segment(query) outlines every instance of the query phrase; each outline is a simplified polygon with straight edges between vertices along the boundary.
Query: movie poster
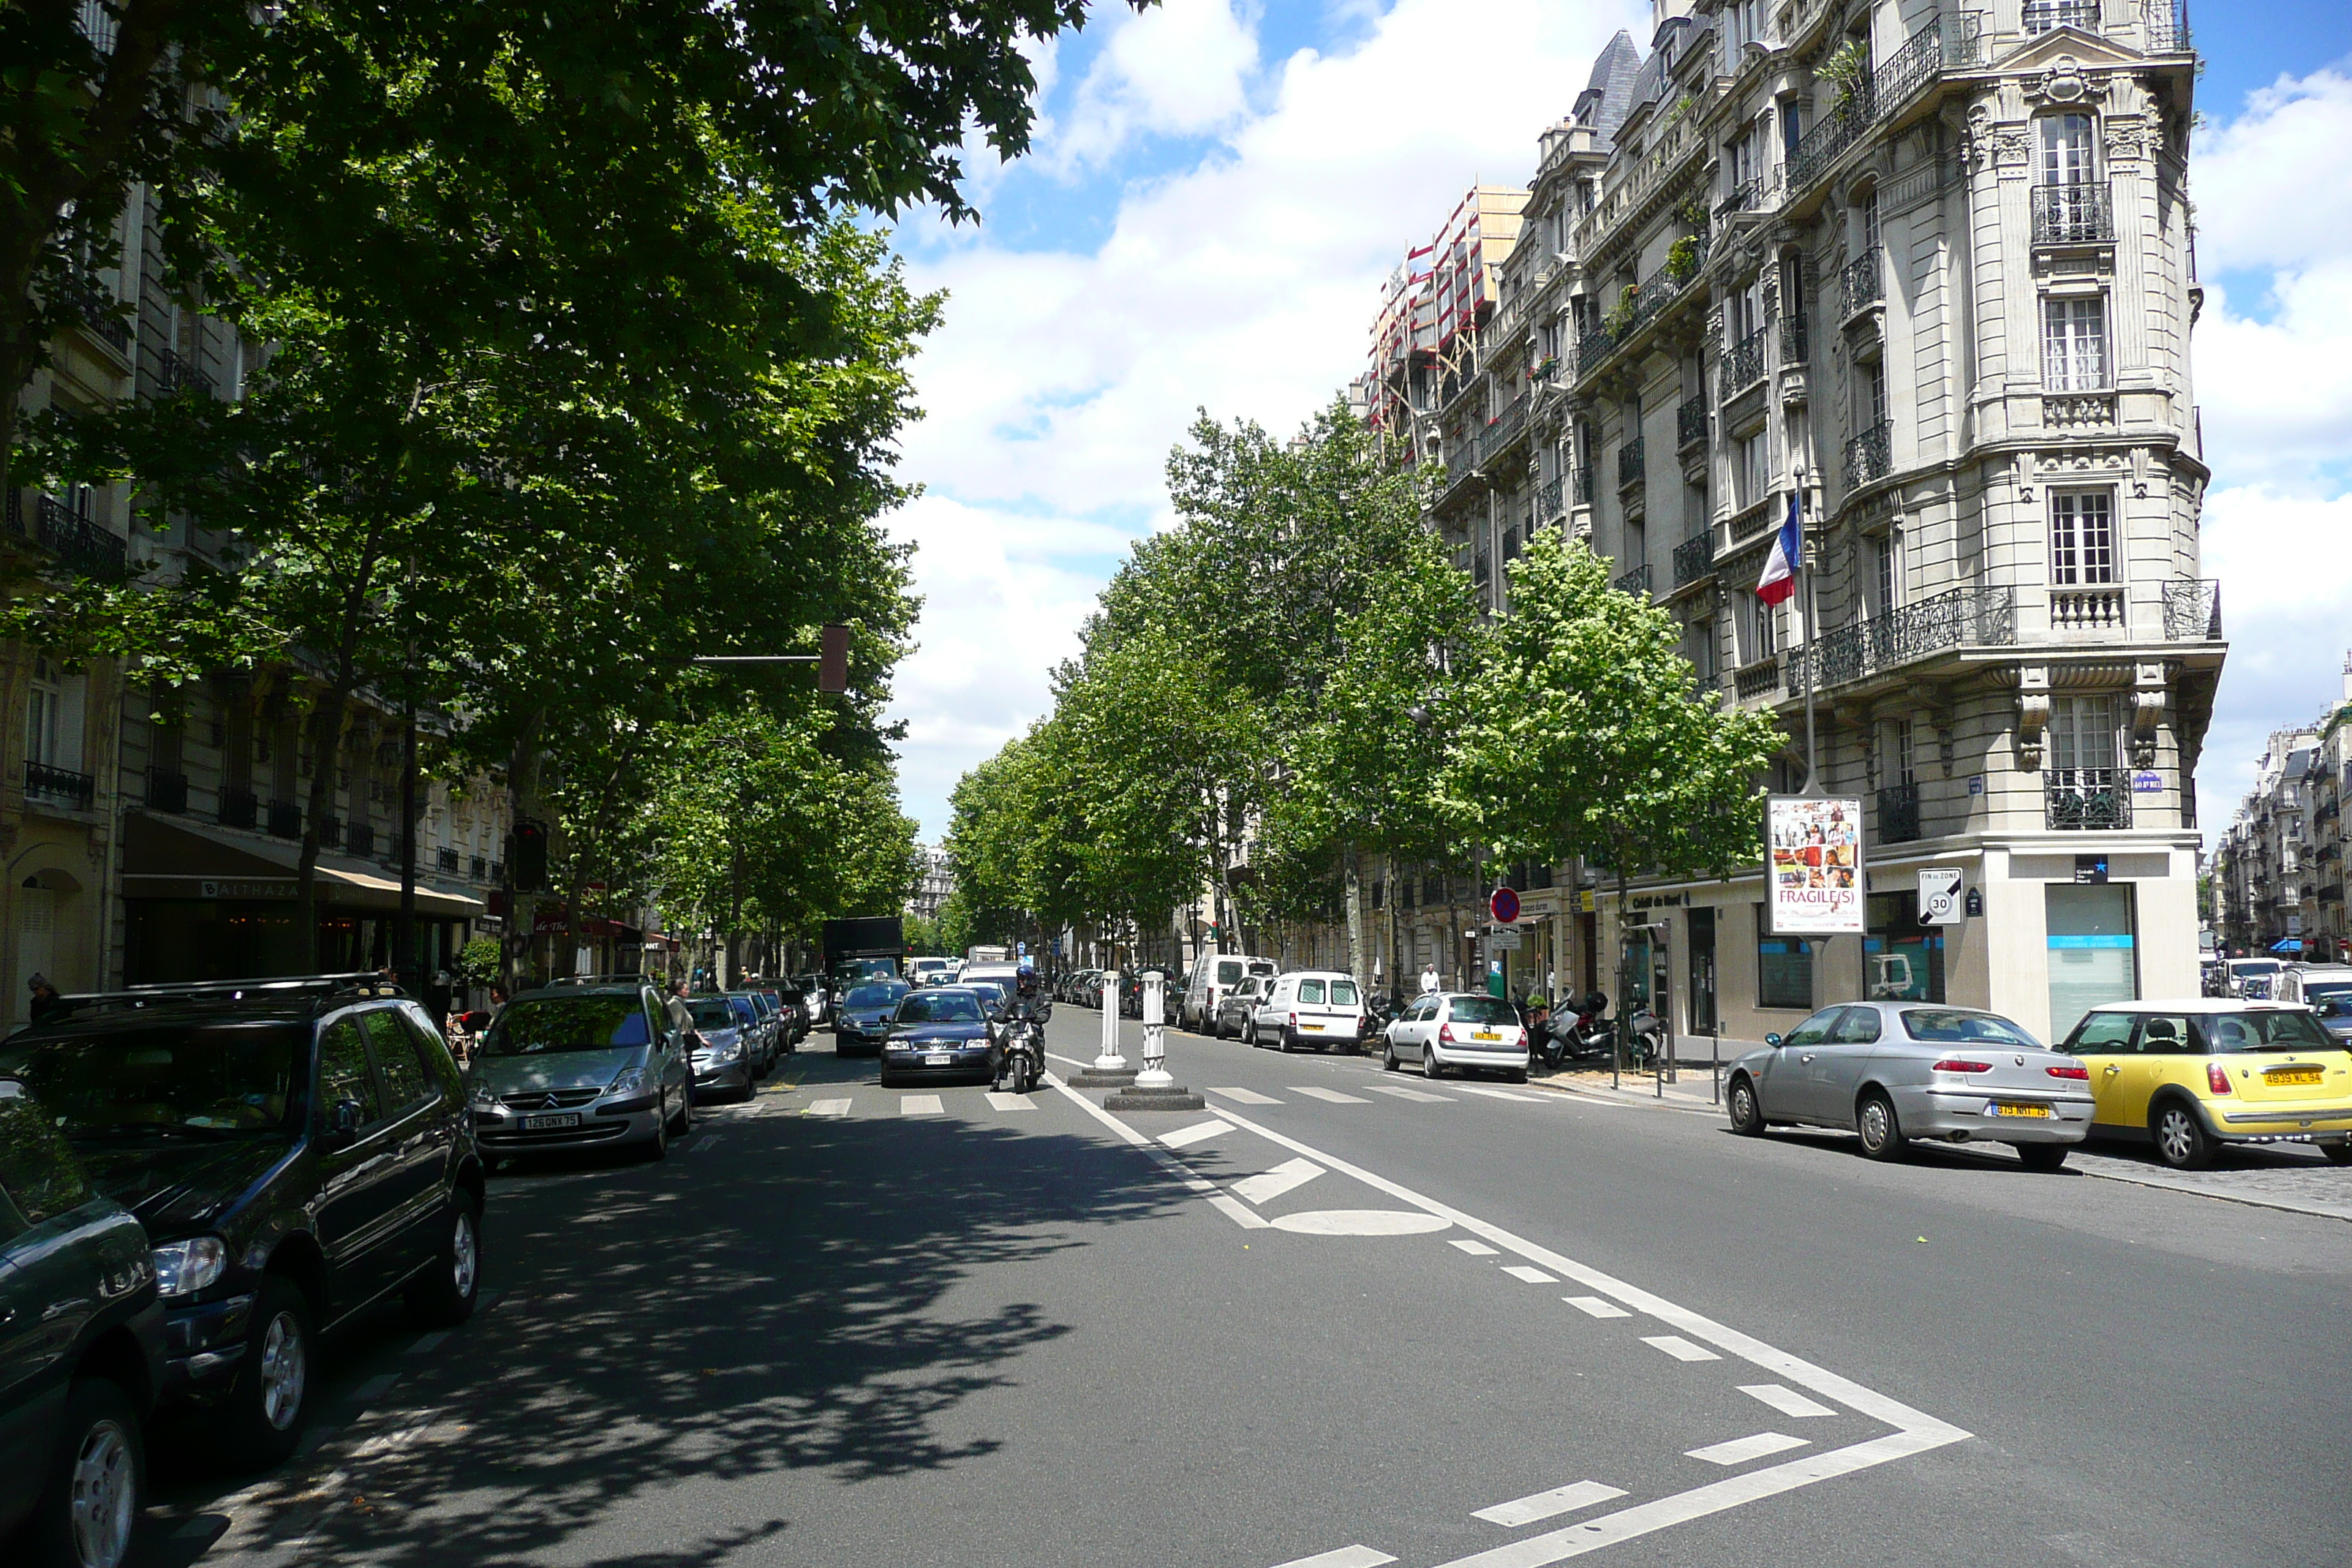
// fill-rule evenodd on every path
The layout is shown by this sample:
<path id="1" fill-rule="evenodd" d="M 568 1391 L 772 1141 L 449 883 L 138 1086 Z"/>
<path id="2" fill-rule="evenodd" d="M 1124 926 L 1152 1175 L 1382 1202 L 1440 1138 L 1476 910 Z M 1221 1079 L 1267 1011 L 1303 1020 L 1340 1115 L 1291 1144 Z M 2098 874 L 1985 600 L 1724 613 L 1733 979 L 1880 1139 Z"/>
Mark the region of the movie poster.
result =
<path id="1" fill-rule="evenodd" d="M 1768 902 L 1772 933 L 1783 935 L 1864 934 L 1866 922 L 1866 898 L 1862 831 L 1862 801 L 1852 797 L 1772 795 L 1768 796 L 1766 826 Z"/>

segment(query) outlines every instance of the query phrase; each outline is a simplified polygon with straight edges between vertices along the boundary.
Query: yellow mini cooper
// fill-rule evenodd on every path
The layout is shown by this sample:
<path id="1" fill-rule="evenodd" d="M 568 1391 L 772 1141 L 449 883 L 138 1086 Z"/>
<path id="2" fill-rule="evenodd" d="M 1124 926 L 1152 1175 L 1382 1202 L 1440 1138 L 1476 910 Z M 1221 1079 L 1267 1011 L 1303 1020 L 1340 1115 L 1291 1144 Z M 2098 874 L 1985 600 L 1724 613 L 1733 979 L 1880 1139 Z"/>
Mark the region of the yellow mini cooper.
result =
<path id="1" fill-rule="evenodd" d="M 2352 1163 L 2352 1051 L 2327 1033 L 2309 1006 L 2261 1000 L 2205 998 L 2116 1004 L 2095 1008 L 2083 1017 L 2060 1049 L 2084 1061 L 2095 1100 L 2091 1135 L 2150 1141 L 2163 1163 L 2182 1170 L 2205 1168 L 2221 1143 L 2315 1142 L 2333 1163 Z"/>

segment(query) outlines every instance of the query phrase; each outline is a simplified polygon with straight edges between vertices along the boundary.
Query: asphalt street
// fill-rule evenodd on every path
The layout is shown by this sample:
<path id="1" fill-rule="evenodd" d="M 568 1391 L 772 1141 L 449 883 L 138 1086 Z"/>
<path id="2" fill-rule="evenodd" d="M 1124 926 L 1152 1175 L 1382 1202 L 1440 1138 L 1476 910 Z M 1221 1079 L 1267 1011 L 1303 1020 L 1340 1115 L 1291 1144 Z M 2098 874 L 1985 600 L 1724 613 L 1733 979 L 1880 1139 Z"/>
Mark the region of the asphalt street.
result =
<path id="1" fill-rule="evenodd" d="M 2075 1174 L 2032 1175 L 2001 1152 L 1934 1150 L 1881 1167 L 1835 1136 L 1732 1137 L 1717 1115 L 1502 1085 L 1384 1074 L 1376 1058 L 1284 1055 L 1177 1034 L 1171 1067 L 1210 1102 L 1205 1112 L 1112 1118 L 1092 1096 L 1048 1085 L 1023 1101 L 961 1086 L 881 1089 L 871 1060 L 838 1060 L 817 1035 L 751 1105 L 718 1111 L 664 1164 L 539 1166 L 495 1181 L 488 1229 L 493 1304 L 455 1334 L 418 1336 L 391 1312 L 333 1347 L 319 1441 L 278 1475 L 223 1481 L 182 1464 L 167 1473 L 142 1552 L 147 1563 L 968 1564 L 1528 1568 L 1573 1558 L 1638 1564 L 2330 1564 L 2347 1560 L 2352 1224 Z M 1048 1034 L 1062 1075 L 1097 1054 L 1100 1016 L 1064 1006 Z"/>

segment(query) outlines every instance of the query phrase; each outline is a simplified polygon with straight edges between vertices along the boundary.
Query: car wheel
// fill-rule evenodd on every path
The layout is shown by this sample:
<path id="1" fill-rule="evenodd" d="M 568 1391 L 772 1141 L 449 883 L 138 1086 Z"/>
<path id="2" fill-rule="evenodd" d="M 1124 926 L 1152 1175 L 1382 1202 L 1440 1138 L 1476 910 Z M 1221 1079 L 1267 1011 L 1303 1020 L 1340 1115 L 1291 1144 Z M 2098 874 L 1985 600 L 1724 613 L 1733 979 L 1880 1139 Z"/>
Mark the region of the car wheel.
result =
<path id="1" fill-rule="evenodd" d="M 2320 1145 L 2323 1154 L 2329 1163 L 2339 1165 L 2352 1164 L 2352 1143 L 2337 1142 Z"/>
<path id="2" fill-rule="evenodd" d="M 239 1468 L 259 1469 L 283 1462 L 299 1443 L 310 1415 L 308 1395 L 313 1345 L 311 1308 L 301 1290 L 284 1275 L 267 1275 L 255 1300 L 245 1363 L 233 1388 L 224 1435 L 230 1461 Z"/>
<path id="3" fill-rule="evenodd" d="M 423 1328 L 452 1328 L 467 1321 L 474 1310 L 478 1293 L 481 1254 L 479 1207 L 471 1194 L 460 1189 L 453 1198 L 434 1263 L 405 1289 L 405 1300 L 410 1314 Z"/>
<path id="4" fill-rule="evenodd" d="M 2038 1143 L 2015 1145 L 2021 1163 L 2029 1170 L 2042 1173 L 2055 1173 L 2063 1168 L 2070 1152 L 2070 1146 L 2064 1144 Z"/>
<path id="5" fill-rule="evenodd" d="M 29 1562 L 37 1568 L 117 1568 L 128 1554 L 135 1524 L 145 1500 L 144 1458 L 138 1417 L 131 1398 L 112 1380 L 98 1376 L 76 1384 L 67 1401 L 49 1478 L 28 1525 Z"/>
<path id="6" fill-rule="evenodd" d="M 1507 1076 L 1507 1081 L 1517 1084 L 1526 1084 L 1529 1082 L 1529 1071 L 1526 1068 L 1512 1069 Z"/>
<path id="7" fill-rule="evenodd" d="M 1763 1135 L 1767 1126 L 1755 1087 L 1751 1079 L 1742 1076 L 1734 1079 L 1727 1094 L 1727 1107 L 1731 1130 L 1737 1134 L 1752 1137 Z"/>
<path id="8" fill-rule="evenodd" d="M 2212 1145 L 2195 1112 L 2180 1100 L 2171 1100 L 2158 1107 L 2151 1119 L 2150 1130 L 2158 1159 L 2170 1169 L 2189 1171 L 2207 1169 L 2213 1162 Z"/>
<path id="9" fill-rule="evenodd" d="M 1433 1046 L 1424 1042 L 1422 1050 L 1421 1063 L 1424 1079 L 1434 1081 L 1442 1078 L 1444 1070 L 1437 1058 Z"/>
<path id="10" fill-rule="evenodd" d="M 1397 1072 L 1401 1066 L 1394 1051 L 1393 1042 L 1385 1044 L 1383 1055 L 1383 1070 L 1387 1072 Z"/>
<path id="11" fill-rule="evenodd" d="M 654 1136 L 645 1147 L 645 1158 L 649 1163 L 657 1163 L 667 1159 L 671 1141 L 670 1131 L 667 1121 L 657 1116 Z"/>
<path id="12" fill-rule="evenodd" d="M 1242 1026 L 1242 1037 L 1244 1044 L 1254 1049 L 1258 1047 L 1260 1044 L 1255 1027 L 1254 1019 L 1245 1019 Z"/>
<path id="13" fill-rule="evenodd" d="M 1856 1128 L 1860 1135 L 1863 1152 L 1872 1160 L 1893 1161 L 1902 1157 L 1906 1143 L 1893 1103 L 1883 1091 L 1870 1090 L 1861 1101 L 1856 1111 Z"/>

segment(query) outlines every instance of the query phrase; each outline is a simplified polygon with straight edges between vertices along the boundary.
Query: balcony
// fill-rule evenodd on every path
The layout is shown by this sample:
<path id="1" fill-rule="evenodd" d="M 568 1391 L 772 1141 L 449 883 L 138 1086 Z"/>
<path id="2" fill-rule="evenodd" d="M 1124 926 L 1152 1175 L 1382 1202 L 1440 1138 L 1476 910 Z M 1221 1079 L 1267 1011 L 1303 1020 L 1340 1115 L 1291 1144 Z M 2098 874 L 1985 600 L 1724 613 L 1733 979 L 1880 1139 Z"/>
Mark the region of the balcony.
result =
<path id="1" fill-rule="evenodd" d="M 344 825 L 344 844 L 346 852 L 356 858 L 365 858 L 373 857 L 375 847 L 374 830 L 372 824 L 365 821 L 351 821 Z"/>
<path id="2" fill-rule="evenodd" d="M 1789 163 L 1790 185 L 1792 195 L 1817 182 L 1832 164 L 1868 130 L 1873 119 L 1869 84 L 1865 80 L 1845 100 L 1819 118 L 1810 131 L 1805 132 Z"/>
<path id="3" fill-rule="evenodd" d="M 1590 507 L 1593 502 L 1594 496 L 1593 469 L 1590 463 L 1574 470 L 1571 484 L 1573 500 L 1576 505 Z"/>
<path id="4" fill-rule="evenodd" d="M 120 353 L 128 354 L 131 340 L 131 329 L 121 310 L 121 303 L 96 279 L 86 275 L 70 278 L 59 289 L 59 302 L 70 306 L 85 330 Z"/>
<path id="5" fill-rule="evenodd" d="M 1846 488 L 1853 490 L 1885 478 L 1891 472 L 1891 421 L 1882 420 L 1848 440 L 1844 447 L 1844 478 Z"/>
<path id="6" fill-rule="evenodd" d="M 1686 450 L 1704 444 L 1707 438 L 1708 427 L 1706 402 L 1703 396 L 1693 396 L 1678 405 L 1676 418 L 1678 450 Z"/>
<path id="7" fill-rule="evenodd" d="M 1823 178 L 1839 158 L 1877 121 L 1895 113 L 1948 67 L 1978 64 L 1981 52 L 1981 16 L 1972 12 L 1953 17 L 1933 19 L 1912 36 L 1897 52 L 1872 76 L 1862 79 L 1841 103 L 1827 110 L 1801 140 L 1789 165 L 1789 189 L 1793 196 Z"/>
<path id="8" fill-rule="evenodd" d="M 2022 10 L 2022 27 L 2027 36 L 2038 36 L 2063 26 L 2073 26 L 2086 32 L 2097 32 L 2099 17 L 2098 0 L 2024 0 Z"/>
<path id="9" fill-rule="evenodd" d="M 1484 427 L 1478 438 L 1478 461 L 1482 467 L 1492 461 L 1495 456 L 1505 449 L 1524 428 L 1528 401 L 1523 397 L 1513 402 Z"/>
<path id="10" fill-rule="evenodd" d="M 1921 659 L 1939 651 L 1970 646 L 2012 646 L 2017 641 L 2013 594 L 2009 587 L 1957 588 L 1822 635 L 1810 649 L 1816 688 L 1828 688 Z M 1790 650 L 1790 688 L 1801 689 L 1808 652 L 1801 648 Z"/>
<path id="11" fill-rule="evenodd" d="M 2163 584 L 2164 636 L 2168 641 L 2221 641 L 2223 637 L 2218 580 L 2175 579 Z"/>
<path id="12" fill-rule="evenodd" d="M 2192 48 L 2186 0 L 2144 0 L 2142 16 L 2147 52 L 2152 54 L 2189 53 Z"/>
<path id="13" fill-rule="evenodd" d="M 2116 769 L 2058 770 L 2045 779 L 2045 825 L 2052 831 L 2089 831 L 2126 829 L 2132 826 L 2132 805 L 2127 775 Z"/>
<path id="14" fill-rule="evenodd" d="M 1440 487 L 1441 493 L 1451 490 L 1472 476 L 1476 470 L 1479 447 L 1478 442 L 1474 438 L 1465 437 L 1456 443 L 1445 458 L 1445 473 Z"/>
<path id="15" fill-rule="evenodd" d="M 37 544 L 49 551 L 62 563 L 89 578 L 118 581 L 127 573 L 127 546 L 124 541 L 51 496 L 40 495 L 35 499 L 33 527 L 26 528 L 21 493 L 12 489 L 8 493 L 5 524 L 8 535 Z"/>
<path id="16" fill-rule="evenodd" d="M 1711 529 L 1703 529 L 1675 549 L 1673 553 L 1674 584 L 1678 589 L 1702 580 L 1712 574 L 1714 559 L 1714 536 Z"/>
<path id="17" fill-rule="evenodd" d="M 88 773 L 29 760 L 25 763 L 24 786 L 26 798 L 86 810 L 91 809 L 94 802 L 94 777 Z"/>
<path id="18" fill-rule="evenodd" d="M 1627 288 L 1607 317 L 1580 332 L 1578 343 L 1578 374 L 1580 379 L 1591 374 L 1622 348 L 1636 338 L 1657 316 L 1684 294 L 1700 277 L 1707 253 L 1708 238 L 1701 235 L 1675 244 L 1689 244 L 1690 249 L 1676 256 L 1636 288 Z"/>
<path id="19" fill-rule="evenodd" d="M 175 815 L 184 814 L 188 807 L 189 782 L 184 773 L 167 772 L 150 767 L 145 773 L 145 805 L 152 810 Z"/>
<path id="20" fill-rule="evenodd" d="M 209 397 L 214 392 L 214 384 L 211 378 L 171 349 L 160 349 L 157 355 L 156 385 L 160 395 L 170 396 L 188 390 Z"/>
<path id="21" fill-rule="evenodd" d="M 1869 247 L 1842 270 L 1840 283 L 1841 318 L 1850 318 L 1865 308 L 1884 301 L 1884 251 L 1879 246 Z"/>
<path id="22" fill-rule="evenodd" d="M 249 790 L 225 788 L 219 794 L 218 820 L 222 826 L 247 829 L 256 827 L 258 817 L 257 797 Z"/>
<path id="23" fill-rule="evenodd" d="M 1780 324 L 1780 363 L 1785 366 L 1803 365 L 1809 362 L 1809 347 L 1806 318 L 1801 315 L 1783 317 Z"/>
<path id="24" fill-rule="evenodd" d="M 1612 584 L 1615 591 L 1644 599 L 1650 597 L 1652 576 L 1650 566 L 1646 563 L 1617 575 Z"/>
<path id="25" fill-rule="evenodd" d="M 436 851 L 435 863 L 436 869 L 442 874 L 452 875 L 457 874 L 460 868 L 460 857 L 455 848 L 443 848 Z"/>
<path id="26" fill-rule="evenodd" d="M 488 863 L 487 857 L 477 855 L 471 857 L 468 865 L 468 875 L 473 881 L 481 882 L 488 879 Z"/>
<path id="27" fill-rule="evenodd" d="M 1765 352 L 1769 328 L 1750 333 L 1726 350 L 1719 373 L 1719 388 L 1722 400 L 1727 402 L 1747 387 L 1762 379 L 1765 373 Z"/>
<path id="28" fill-rule="evenodd" d="M 2115 235 L 2110 189 L 2101 183 L 2039 184 L 2032 188 L 2032 241 L 2038 247 L 2113 243 Z"/>
<path id="29" fill-rule="evenodd" d="M 2053 587 L 2049 594 L 2049 624 L 2053 633 L 2078 633 L 2123 630 L 2126 623 L 2125 589 L 2118 585 L 2085 587 Z"/>
<path id="30" fill-rule="evenodd" d="M 1769 657 L 1738 668 L 1734 674 L 1734 689 L 1737 697 L 1743 700 L 1765 696 L 1777 692 L 1782 689 L 1782 671 L 1778 657 Z"/>
<path id="31" fill-rule="evenodd" d="M 1620 489 L 1628 489 L 1644 484 L 1646 476 L 1645 439 L 1638 437 L 1622 445 L 1618 452 L 1617 473 Z"/>
<path id="32" fill-rule="evenodd" d="M 267 830 L 271 837 L 298 839 L 302 834 L 302 815 L 299 802 L 273 799 L 268 805 Z"/>
<path id="33" fill-rule="evenodd" d="M 331 816 L 320 818 L 319 828 L 319 840 L 322 848 L 342 849 L 346 836 L 346 825 L 341 819 Z"/>
<path id="34" fill-rule="evenodd" d="M 1563 516 L 1561 478 L 1556 477 L 1538 487 L 1535 506 L 1535 519 L 1538 523 L 1549 523 Z"/>
<path id="35" fill-rule="evenodd" d="M 1906 782 L 1876 791 L 1878 823 L 1877 836 L 1880 844 L 1913 843 L 1922 837 L 1919 787 L 1916 782 Z"/>

